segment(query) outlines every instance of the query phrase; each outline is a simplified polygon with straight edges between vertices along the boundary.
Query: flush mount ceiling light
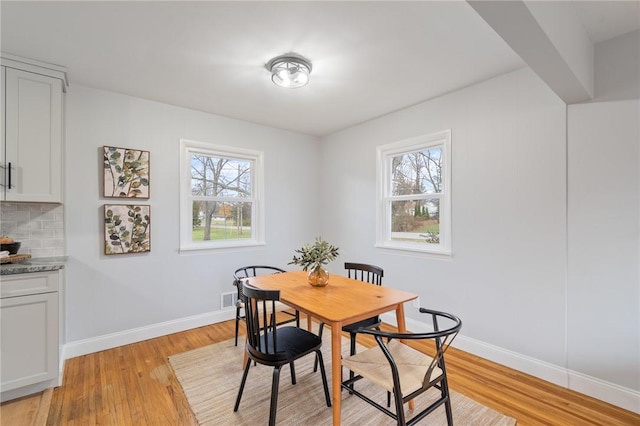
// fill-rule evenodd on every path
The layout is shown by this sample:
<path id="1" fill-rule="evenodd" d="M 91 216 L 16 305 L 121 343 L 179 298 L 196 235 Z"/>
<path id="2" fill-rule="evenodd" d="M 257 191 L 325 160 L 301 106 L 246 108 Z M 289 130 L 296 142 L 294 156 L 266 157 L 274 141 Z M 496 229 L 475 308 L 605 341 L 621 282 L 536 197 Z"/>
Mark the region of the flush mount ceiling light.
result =
<path id="1" fill-rule="evenodd" d="M 289 88 L 296 88 L 304 86 L 309 82 L 309 75 L 312 69 L 311 62 L 300 55 L 294 54 L 287 54 L 273 58 L 265 66 L 272 74 L 272 81 L 279 86 Z"/>

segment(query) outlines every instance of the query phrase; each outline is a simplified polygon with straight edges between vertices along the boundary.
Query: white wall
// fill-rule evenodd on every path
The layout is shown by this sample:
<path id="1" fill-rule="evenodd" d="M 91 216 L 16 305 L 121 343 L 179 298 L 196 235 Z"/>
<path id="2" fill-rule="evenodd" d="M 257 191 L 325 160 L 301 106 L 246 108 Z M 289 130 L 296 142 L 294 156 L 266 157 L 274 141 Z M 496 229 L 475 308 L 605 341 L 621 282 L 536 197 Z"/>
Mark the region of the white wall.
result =
<path id="1" fill-rule="evenodd" d="M 595 87 L 594 102 L 601 102 L 640 98 L 640 29 L 603 42 L 596 44 L 594 49 Z"/>
<path id="2" fill-rule="evenodd" d="M 565 105 L 530 70 L 524 69 L 381 118 L 325 138 L 323 145 L 326 176 L 325 202 L 337 206 L 323 216 L 323 235 L 344 249 L 340 261 L 361 261 L 378 264 L 385 269 L 385 283 L 418 293 L 423 306 L 457 313 L 463 318 L 463 335 L 556 365 L 564 364 L 565 351 L 566 199 Z M 453 258 L 444 260 L 373 248 L 375 233 L 375 146 L 446 129 L 452 129 L 452 208 Z M 407 315 L 417 320 L 420 314 L 410 309 Z"/>
<path id="3" fill-rule="evenodd" d="M 248 264 L 263 263 L 286 267 L 294 249 L 317 236 L 319 228 L 319 203 L 313 192 L 318 185 L 319 169 L 314 160 L 318 153 L 318 142 L 315 138 L 112 93 L 71 85 L 66 102 L 66 173 L 65 202 L 68 256 L 66 295 L 67 357 L 176 330 L 232 317 L 233 310 L 220 314 L 220 293 L 234 290 L 231 277 L 235 268 Z M 179 138 L 259 150 L 265 152 L 266 247 L 201 254 L 182 254 L 178 253 L 179 233 Z M 138 203 L 151 205 L 151 253 L 143 254 L 104 256 L 103 251 L 102 205 L 127 201 L 101 198 L 102 145 L 149 150 L 151 168 L 150 199 Z"/>
<path id="4" fill-rule="evenodd" d="M 593 102 L 568 106 L 568 189 L 568 245 L 567 368 L 636 391 L 624 393 L 625 401 L 612 401 L 640 413 L 640 264 L 640 101 L 640 30 L 596 45 L 595 51 L 596 73 L 596 97 Z M 608 396 L 602 389 L 593 390 L 580 374 L 572 377 L 571 388 L 606 400 Z"/>
<path id="5" fill-rule="evenodd" d="M 344 250 L 339 261 L 361 261 L 378 264 L 385 269 L 385 283 L 419 294 L 422 306 L 454 312 L 464 320 L 459 347 L 537 376 L 638 412 L 640 359 L 638 253 L 639 242 L 638 113 L 637 102 L 572 106 L 570 118 L 564 104 L 527 68 L 494 79 L 326 137 L 323 141 L 325 204 L 334 206 L 323 217 L 323 235 Z M 452 176 L 453 256 L 448 260 L 375 249 L 375 146 L 451 128 L 452 132 L 453 168 Z M 420 327 L 419 316 L 415 309 L 407 309 L 409 327 Z M 567 156 L 567 121 L 569 125 L 569 160 Z M 589 174 L 597 167 L 604 173 L 597 176 Z M 579 203 L 591 206 L 586 212 Z"/>
<path id="6" fill-rule="evenodd" d="M 640 132 L 638 127 L 640 112 L 639 101 L 629 101 L 573 105 L 569 109 L 569 262 L 567 320 L 568 368 L 632 389 L 640 390 L 640 277 L 639 273 L 640 197 Z"/>

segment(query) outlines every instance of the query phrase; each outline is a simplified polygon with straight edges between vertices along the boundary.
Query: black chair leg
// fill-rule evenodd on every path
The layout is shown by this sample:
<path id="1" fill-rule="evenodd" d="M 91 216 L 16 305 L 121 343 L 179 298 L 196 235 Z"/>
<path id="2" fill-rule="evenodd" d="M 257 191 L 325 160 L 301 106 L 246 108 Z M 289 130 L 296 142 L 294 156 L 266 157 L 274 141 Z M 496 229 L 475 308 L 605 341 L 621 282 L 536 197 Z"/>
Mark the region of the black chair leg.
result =
<path id="1" fill-rule="evenodd" d="M 446 398 L 445 401 L 445 409 L 447 418 L 447 422 L 448 426 L 453 426 L 453 422 L 452 409 L 450 395 L 448 388 L 448 382 L 447 377 L 445 371 L 445 376 L 441 383 L 441 394 L 442 398 Z"/>
<path id="2" fill-rule="evenodd" d="M 400 394 L 399 389 L 394 390 L 395 403 L 396 407 L 397 423 L 398 426 L 404 426 L 406 425 L 406 421 L 404 412 L 404 408 L 402 398 Z"/>
<path id="3" fill-rule="evenodd" d="M 447 425 L 449 426 L 453 426 L 452 410 L 450 398 L 445 402 L 445 407 L 447 419 Z"/>
<path id="4" fill-rule="evenodd" d="M 352 356 L 356 354 L 356 333 L 350 333 L 350 355 Z M 349 370 L 349 379 L 353 379 L 355 375 L 353 371 Z M 349 389 L 354 389 L 354 384 L 352 383 L 349 387 L 351 388 Z M 352 391 L 348 393 L 352 394 Z"/>
<path id="5" fill-rule="evenodd" d="M 322 339 L 324 324 L 322 321 L 319 326 L 319 329 L 318 336 Z M 314 362 L 313 372 L 316 372 L 318 367 L 318 356 L 316 356 L 316 358 Z"/>
<path id="6" fill-rule="evenodd" d="M 352 356 L 356 354 L 356 333 L 350 333 L 350 355 Z"/>
<path id="7" fill-rule="evenodd" d="M 269 426 L 275 426 L 276 415 L 279 384 L 280 366 L 274 368 L 273 374 L 272 385 L 270 409 L 269 420 Z"/>
<path id="8" fill-rule="evenodd" d="M 295 385 L 296 383 L 296 379 L 294 362 L 290 362 L 290 366 L 291 376 L 292 385 Z"/>
<path id="9" fill-rule="evenodd" d="M 241 383 L 237 397 L 234 408 L 234 412 L 237 412 L 240 404 L 243 391 L 248 374 L 250 368 L 251 362 L 250 358 L 249 360 L 248 358 L 245 368 L 241 382 Z"/>
<path id="10" fill-rule="evenodd" d="M 322 354 L 320 350 L 316 350 L 316 361 L 320 360 L 319 361 L 321 374 L 327 407 L 331 407 L 332 406 L 331 399 L 329 393 L 328 386 L 324 364 Z"/>
<path id="11" fill-rule="evenodd" d="M 239 325 L 239 322 L 240 310 L 238 307 L 236 310 L 235 329 L 235 346 L 239 345 L 238 344 Z"/>

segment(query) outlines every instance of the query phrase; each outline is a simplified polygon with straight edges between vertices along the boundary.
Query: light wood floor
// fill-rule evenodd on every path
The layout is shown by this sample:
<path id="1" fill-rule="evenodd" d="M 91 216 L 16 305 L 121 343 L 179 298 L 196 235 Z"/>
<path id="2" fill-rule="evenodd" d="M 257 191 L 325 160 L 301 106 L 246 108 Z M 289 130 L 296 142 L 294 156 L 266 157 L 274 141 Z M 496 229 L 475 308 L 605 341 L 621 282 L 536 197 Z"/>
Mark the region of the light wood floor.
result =
<path id="1" fill-rule="evenodd" d="M 66 360 L 63 385 L 51 392 L 4 403 L 0 408 L 0 422 L 3 426 L 50 425 L 197 425 L 183 392 L 168 363 L 168 356 L 232 338 L 234 333 L 234 321 L 221 323 Z M 592 398 L 562 388 L 452 348 L 447 357 L 450 388 L 466 395 L 481 403 L 516 419 L 519 426 L 536 425 L 600 425 L 604 426 L 625 425 L 640 426 L 640 416 Z M 42 408 L 50 397 L 52 401 L 47 416 L 43 416 Z M 372 341 L 362 340 L 363 345 L 371 345 Z"/>

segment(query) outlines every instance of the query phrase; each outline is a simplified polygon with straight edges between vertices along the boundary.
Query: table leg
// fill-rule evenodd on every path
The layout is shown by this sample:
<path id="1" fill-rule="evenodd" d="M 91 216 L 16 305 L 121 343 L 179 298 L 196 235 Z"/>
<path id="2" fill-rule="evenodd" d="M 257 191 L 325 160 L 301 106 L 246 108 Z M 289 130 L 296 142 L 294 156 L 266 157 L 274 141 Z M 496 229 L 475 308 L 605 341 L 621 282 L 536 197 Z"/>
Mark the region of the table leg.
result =
<path id="1" fill-rule="evenodd" d="M 396 310 L 396 316 L 397 322 L 398 332 L 402 333 L 406 332 L 406 325 L 404 311 L 404 305 L 405 304 L 401 303 L 397 305 Z M 409 409 L 413 410 L 414 408 L 414 401 L 413 399 L 409 401 L 408 402 Z"/>
<path id="2" fill-rule="evenodd" d="M 397 305 L 396 310 L 396 315 L 398 330 L 400 332 L 406 332 L 406 327 L 404 309 L 404 305 L 405 304 L 401 303 Z"/>
<path id="3" fill-rule="evenodd" d="M 341 323 L 331 323 L 331 342 L 332 348 L 331 352 L 332 360 L 332 398 L 333 420 L 333 426 L 339 426 L 341 423 L 341 380 L 342 376 L 341 357 L 341 330 L 342 328 Z"/>
<path id="4" fill-rule="evenodd" d="M 247 336 L 245 335 L 244 343 L 243 348 L 243 369 L 245 368 L 247 360 L 248 360 L 248 354 L 246 348 L 247 340 Z"/>
<path id="5" fill-rule="evenodd" d="M 312 319 L 311 315 L 307 314 L 307 330 L 311 332 L 312 332 Z"/>

